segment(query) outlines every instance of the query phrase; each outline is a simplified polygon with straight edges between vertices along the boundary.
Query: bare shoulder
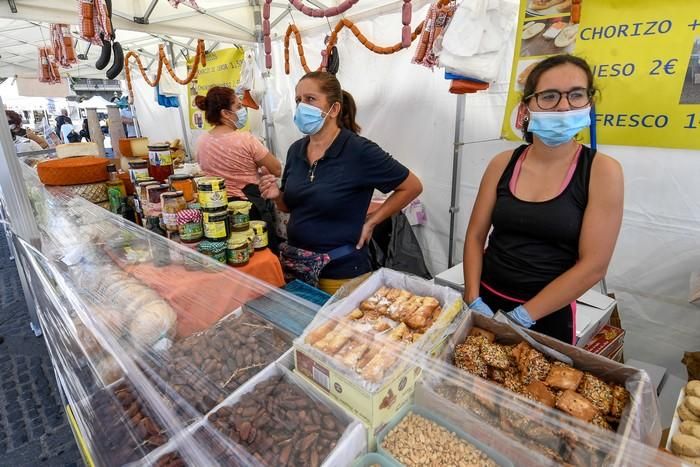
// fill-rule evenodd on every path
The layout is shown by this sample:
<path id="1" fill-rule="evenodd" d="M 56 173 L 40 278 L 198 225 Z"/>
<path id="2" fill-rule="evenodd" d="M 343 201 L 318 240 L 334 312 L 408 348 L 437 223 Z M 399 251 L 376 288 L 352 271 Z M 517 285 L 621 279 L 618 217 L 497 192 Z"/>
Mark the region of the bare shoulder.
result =
<path id="1" fill-rule="evenodd" d="M 591 171 L 592 169 L 592 175 L 594 180 L 605 180 L 606 182 L 617 181 L 622 181 L 623 177 L 623 172 L 622 165 L 617 160 L 610 156 L 601 152 L 597 152 L 593 161 Z"/>
<path id="2" fill-rule="evenodd" d="M 508 164 L 513 154 L 513 150 L 507 150 L 497 154 L 492 158 L 487 167 L 485 175 L 487 174 L 500 177 L 503 172 Z"/>

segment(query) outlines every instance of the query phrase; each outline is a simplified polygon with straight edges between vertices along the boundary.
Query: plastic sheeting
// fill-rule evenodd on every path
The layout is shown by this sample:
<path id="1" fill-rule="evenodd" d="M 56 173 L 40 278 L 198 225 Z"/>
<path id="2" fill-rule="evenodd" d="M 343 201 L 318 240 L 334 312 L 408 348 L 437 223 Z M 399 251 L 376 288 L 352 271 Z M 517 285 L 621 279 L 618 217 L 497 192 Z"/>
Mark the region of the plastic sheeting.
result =
<path id="1" fill-rule="evenodd" d="M 250 303 L 262 295 L 279 298 L 273 303 L 278 317 L 317 312 L 314 306 L 133 225 L 57 187 L 45 189 L 29 167 L 24 167 L 25 180 L 42 238 L 36 249 L 18 238 L 22 261 L 28 261 L 33 288 L 41 303 L 39 316 L 57 373 L 90 456 L 97 465 L 160 465 L 177 457 L 189 465 L 278 465 L 347 466 L 367 450 L 367 433 L 357 418 L 334 403 L 320 390 L 293 372 L 292 336 L 276 325 L 274 314 L 263 317 Z M 415 413 L 429 414 L 433 422 L 467 435 L 472 446 L 507 465 L 551 465 L 563 459 L 574 465 L 680 465 L 680 460 L 659 452 L 655 394 L 645 373 L 605 361 L 605 369 L 595 366 L 603 360 L 559 343 L 558 350 L 571 353 L 576 365 L 612 384 L 626 384 L 632 398 L 617 412 L 602 408 L 599 415 L 610 414 L 619 431 L 601 430 L 452 366 L 452 354 L 462 335 L 442 346 L 444 359 L 431 356 L 429 343 L 444 342 L 457 330 L 467 331 L 477 317 L 461 307 L 461 297 L 453 290 L 387 270 L 381 270 L 363 284 L 349 283 L 321 311 L 298 345 L 315 333 L 328 345 L 318 347 L 323 353 L 334 349 L 358 357 L 357 365 L 375 370 L 360 373 L 379 381 L 404 368 L 421 377 L 412 402 Z M 518 338 L 502 324 L 480 317 L 505 345 Z M 193 286 L 173 289 L 173 274 L 191 279 Z M 410 439 L 411 445 L 431 449 L 432 439 Z M 354 340 L 372 342 L 358 353 Z M 223 313 L 215 311 L 222 298 L 228 301 Z M 211 291 L 196 279 L 206 274 Z M 147 268 L 149 275 L 135 274 L 136 267 Z M 380 449 L 392 450 L 379 437 Z M 383 330 L 369 329 L 381 321 Z M 329 359 L 335 371 L 344 369 Z"/>

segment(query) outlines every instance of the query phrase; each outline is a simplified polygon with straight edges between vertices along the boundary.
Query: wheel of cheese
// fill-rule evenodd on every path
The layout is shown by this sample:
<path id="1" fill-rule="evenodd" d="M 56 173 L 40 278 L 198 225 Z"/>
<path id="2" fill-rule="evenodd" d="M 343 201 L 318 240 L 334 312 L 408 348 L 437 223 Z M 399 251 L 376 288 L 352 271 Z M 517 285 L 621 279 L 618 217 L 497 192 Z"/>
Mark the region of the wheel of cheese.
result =
<path id="1" fill-rule="evenodd" d="M 92 156 L 96 157 L 99 156 L 99 150 L 97 144 L 93 142 L 85 142 L 81 143 L 76 143 L 62 144 L 55 147 L 57 158 L 62 158 L 84 156 Z"/>
<path id="2" fill-rule="evenodd" d="M 110 160 L 106 158 L 90 157 L 76 157 L 72 158 L 51 160 L 43 162 L 37 165 L 37 173 L 42 183 L 51 186 L 65 186 L 96 183 L 108 181 L 107 166 Z"/>

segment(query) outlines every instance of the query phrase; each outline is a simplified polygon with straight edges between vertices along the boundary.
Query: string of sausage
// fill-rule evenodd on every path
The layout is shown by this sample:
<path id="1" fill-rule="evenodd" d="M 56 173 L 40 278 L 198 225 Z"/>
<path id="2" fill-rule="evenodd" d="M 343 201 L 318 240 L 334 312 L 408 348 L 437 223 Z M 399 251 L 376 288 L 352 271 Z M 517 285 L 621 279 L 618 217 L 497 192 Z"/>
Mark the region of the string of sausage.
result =
<path id="1" fill-rule="evenodd" d="M 332 47 L 336 45 L 338 33 L 344 28 L 348 28 L 363 46 L 372 52 L 379 54 L 392 54 L 403 49 L 403 41 L 387 47 L 378 46 L 364 36 L 356 25 L 351 20 L 345 19 L 341 19 L 336 25 L 331 34 L 327 44 L 326 49 L 321 52 L 322 56 L 322 62 L 318 69 L 325 71 L 327 64 L 328 55 Z M 290 24 L 285 34 L 284 41 L 285 67 L 285 74 L 290 74 L 289 57 L 289 48 L 290 36 L 294 34 L 300 61 L 303 68 L 307 73 L 311 71 L 306 62 L 303 46 L 300 33 L 296 25 Z M 424 24 L 422 21 L 410 35 L 410 42 L 414 41 L 421 33 Z"/>
<path id="2" fill-rule="evenodd" d="M 138 53 L 134 51 L 129 51 L 125 57 L 125 66 L 127 85 L 130 97 L 130 99 L 133 99 L 132 79 L 130 69 L 130 58 L 134 58 L 140 72 L 146 83 L 151 87 L 155 87 L 159 82 L 161 78 L 163 65 L 165 66 L 168 72 L 175 82 L 182 85 L 186 85 L 192 81 L 196 75 L 200 66 L 206 66 L 206 53 L 204 40 L 199 39 L 197 45 L 196 51 L 192 67 L 186 78 L 182 79 L 176 76 L 175 72 L 165 53 L 164 45 L 160 44 L 156 75 L 154 80 L 150 79 Z"/>

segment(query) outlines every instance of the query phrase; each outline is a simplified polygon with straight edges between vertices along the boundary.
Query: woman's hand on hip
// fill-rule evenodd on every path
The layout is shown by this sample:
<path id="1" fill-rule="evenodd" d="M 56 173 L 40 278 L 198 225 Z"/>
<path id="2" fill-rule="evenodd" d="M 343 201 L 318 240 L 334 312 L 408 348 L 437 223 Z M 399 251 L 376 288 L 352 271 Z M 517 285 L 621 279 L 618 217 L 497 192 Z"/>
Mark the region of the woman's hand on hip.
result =
<path id="1" fill-rule="evenodd" d="M 363 226 L 360 238 L 356 247 L 358 250 L 362 248 L 367 244 L 368 244 L 372 237 L 374 228 L 375 228 L 375 224 L 371 221 L 366 221 Z"/>

